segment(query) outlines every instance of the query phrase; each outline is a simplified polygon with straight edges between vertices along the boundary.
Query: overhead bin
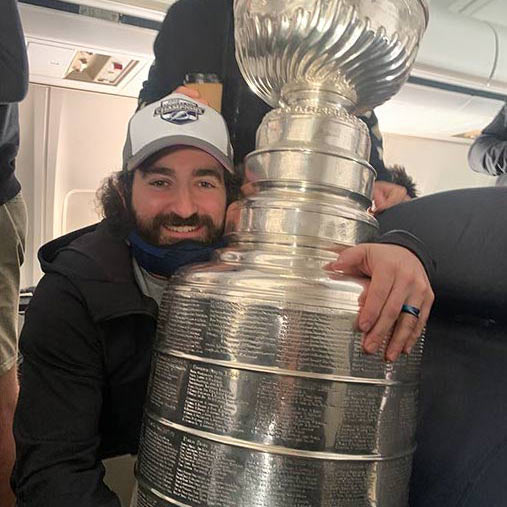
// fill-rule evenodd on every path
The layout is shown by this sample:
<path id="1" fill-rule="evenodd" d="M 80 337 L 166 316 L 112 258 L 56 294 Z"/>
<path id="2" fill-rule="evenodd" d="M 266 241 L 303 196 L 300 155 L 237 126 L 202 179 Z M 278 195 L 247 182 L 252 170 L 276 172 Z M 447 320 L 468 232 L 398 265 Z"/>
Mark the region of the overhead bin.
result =
<path id="1" fill-rule="evenodd" d="M 68 87 L 125 96 L 137 97 L 143 81 L 147 78 L 153 58 L 153 45 L 157 31 L 99 19 L 89 16 L 66 12 L 55 9 L 19 3 L 19 8 L 25 34 L 30 67 L 30 81 L 36 83 Z M 93 73 L 89 72 L 91 66 L 103 62 L 103 67 L 94 69 Z M 79 72 L 83 72 L 83 78 L 78 77 Z"/>

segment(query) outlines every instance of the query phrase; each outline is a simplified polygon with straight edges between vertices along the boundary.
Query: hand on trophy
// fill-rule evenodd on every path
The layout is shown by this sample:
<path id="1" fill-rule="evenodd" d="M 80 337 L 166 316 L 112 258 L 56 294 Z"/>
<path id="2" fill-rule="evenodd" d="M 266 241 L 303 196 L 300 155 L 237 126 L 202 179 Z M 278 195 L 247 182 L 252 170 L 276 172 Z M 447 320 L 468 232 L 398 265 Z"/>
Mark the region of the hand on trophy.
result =
<path id="1" fill-rule="evenodd" d="M 434 297 L 425 269 L 417 257 L 407 249 L 399 246 L 384 244 L 362 244 L 341 252 L 338 260 L 329 265 L 328 269 L 341 271 L 347 274 L 372 277 L 369 286 L 360 298 L 361 308 L 358 321 L 360 330 L 364 332 L 363 346 L 366 352 L 375 354 L 392 329 L 394 329 L 385 353 L 386 360 L 395 361 L 402 352 L 409 353 L 420 336 L 429 316 Z"/>

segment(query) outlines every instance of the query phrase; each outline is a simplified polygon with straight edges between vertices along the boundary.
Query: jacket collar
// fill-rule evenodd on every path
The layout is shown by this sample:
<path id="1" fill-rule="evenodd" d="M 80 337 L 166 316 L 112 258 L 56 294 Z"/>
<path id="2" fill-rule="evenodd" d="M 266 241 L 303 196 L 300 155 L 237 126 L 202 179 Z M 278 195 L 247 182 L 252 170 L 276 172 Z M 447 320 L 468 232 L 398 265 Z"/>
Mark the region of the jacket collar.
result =
<path id="1" fill-rule="evenodd" d="M 143 314 L 156 319 L 159 307 L 154 300 L 144 295 L 139 288 L 134 276 L 131 254 L 125 239 L 112 233 L 106 219 L 100 223 L 71 233 L 44 245 L 39 252 L 39 258 L 44 273 L 57 273 L 66 277 L 78 288 L 85 300 L 94 323 L 131 314 Z"/>

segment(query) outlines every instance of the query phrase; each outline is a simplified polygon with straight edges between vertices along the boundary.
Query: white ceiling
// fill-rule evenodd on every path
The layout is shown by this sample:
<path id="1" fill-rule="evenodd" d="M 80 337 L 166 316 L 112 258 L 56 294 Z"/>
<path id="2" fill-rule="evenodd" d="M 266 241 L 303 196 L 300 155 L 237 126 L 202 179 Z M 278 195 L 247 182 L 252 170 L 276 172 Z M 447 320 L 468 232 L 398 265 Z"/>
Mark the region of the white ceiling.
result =
<path id="1" fill-rule="evenodd" d="M 407 135 L 466 143 L 468 141 L 458 136 L 465 133 L 480 130 L 489 123 L 503 105 L 502 101 L 467 95 L 459 93 L 416 85 L 410 83 L 405 85 L 395 97 L 376 109 L 382 131 L 402 135 Z"/>
<path id="2" fill-rule="evenodd" d="M 507 25 L 507 0 L 429 0 L 430 10 L 431 12 L 431 6 L 436 5 L 448 8 L 449 10 L 494 23 L 496 24 Z"/>
<path id="3" fill-rule="evenodd" d="M 155 33 L 147 30 L 110 24 L 84 16 L 77 16 L 20 4 L 26 33 L 31 42 L 43 42 L 56 51 L 64 47 L 75 50 L 89 47 L 105 54 L 133 54 L 140 63 L 137 74 L 113 90 L 97 84 L 89 85 L 75 83 L 71 86 L 136 97 L 142 82 L 146 77 L 152 57 L 151 50 Z M 408 84 L 392 99 L 377 109 L 381 127 L 385 132 L 466 142 L 453 136 L 469 131 L 483 129 L 501 107 L 502 101 L 470 96 L 465 94 Z M 502 21 L 507 25 L 507 0 L 429 0 L 430 6 L 444 8 L 467 15 L 481 16 L 497 22 Z M 165 11 L 175 0 L 66 0 L 86 5 L 110 9 L 154 19 L 163 19 Z M 67 86 L 44 71 L 35 76 L 36 62 L 32 62 L 31 81 Z M 48 67 L 56 57 L 52 52 L 40 65 Z M 27 17 L 29 11 L 35 15 L 31 34 Z M 106 31 L 100 27 L 105 23 L 111 28 Z M 68 20 L 58 21 L 61 16 L 67 16 Z M 67 29 L 65 34 L 60 34 L 63 28 Z M 86 26 L 76 27 L 75 22 Z M 446 24 L 443 31 L 448 32 Z M 45 14 L 45 19 L 38 19 Z"/>
<path id="4" fill-rule="evenodd" d="M 455 12 L 458 12 L 498 24 L 507 24 L 507 0 L 427 0 L 430 6 L 430 11 L 432 5 L 438 5 L 449 9 Z M 150 9 L 165 12 L 169 6 L 177 0 L 107 0 L 113 4 L 117 4 L 128 5 L 145 9 Z M 78 0 L 69 0 L 73 2 Z"/>
<path id="5" fill-rule="evenodd" d="M 125 5 L 130 5 L 143 8 L 156 10 L 165 12 L 171 4 L 172 4 L 177 0 L 110 0 L 113 2 L 119 3 Z"/>

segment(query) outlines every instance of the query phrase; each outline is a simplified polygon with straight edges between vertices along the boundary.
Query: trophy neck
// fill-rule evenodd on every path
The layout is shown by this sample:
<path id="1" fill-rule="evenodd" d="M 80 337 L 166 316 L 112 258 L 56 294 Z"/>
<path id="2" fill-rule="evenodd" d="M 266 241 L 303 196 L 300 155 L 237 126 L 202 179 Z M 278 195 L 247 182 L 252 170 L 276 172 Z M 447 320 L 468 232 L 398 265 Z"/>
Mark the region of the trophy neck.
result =
<path id="1" fill-rule="evenodd" d="M 354 96 L 350 97 L 346 95 L 351 90 L 347 90 L 345 86 L 341 87 L 337 82 L 333 87 L 326 88 L 321 85 L 314 85 L 305 82 L 297 83 L 286 84 L 282 89 L 280 102 L 283 107 L 294 109 L 298 107 L 309 108 L 316 110 L 338 110 L 342 109 L 348 112 L 352 111 L 355 107 L 354 100 Z"/>
<path id="2" fill-rule="evenodd" d="M 394 95 L 407 79 L 427 22 L 427 12 L 425 0 L 287 0 L 235 0 L 235 17 L 236 57 L 244 78 L 257 95 L 276 108 L 265 116 L 257 133 L 256 150 L 245 158 L 244 199 L 232 207 L 226 221 L 226 233 L 233 242 L 311 246 L 323 244 L 338 248 L 372 240 L 379 226 L 369 212 L 376 173 L 369 163 L 370 144 L 368 128 L 354 115 L 372 109 Z"/>
<path id="3" fill-rule="evenodd" d="M 231 243 L 248 243 L 288 245 L 334 250 L 373 240 L 379 227 L 369 212 L 375 172 L 368 162 L 370 150 L 369 132 L 363 122 L 347 112 L 334 93 L 303 89 L 288 95 L 288 104 L 267 114 L 258 130 L 256 150 L 245 158 L 245 182 L 242 188 L 244 199 L 230 206 L 226 222 L 226 233 Z"/>

